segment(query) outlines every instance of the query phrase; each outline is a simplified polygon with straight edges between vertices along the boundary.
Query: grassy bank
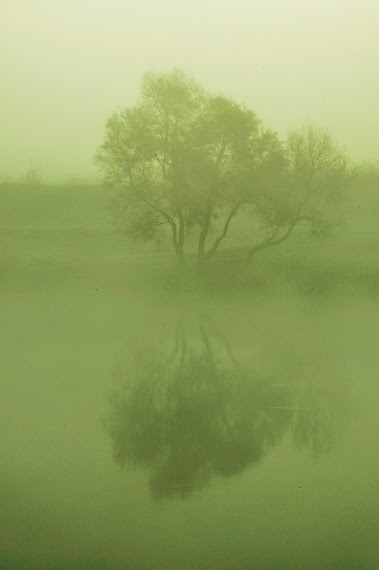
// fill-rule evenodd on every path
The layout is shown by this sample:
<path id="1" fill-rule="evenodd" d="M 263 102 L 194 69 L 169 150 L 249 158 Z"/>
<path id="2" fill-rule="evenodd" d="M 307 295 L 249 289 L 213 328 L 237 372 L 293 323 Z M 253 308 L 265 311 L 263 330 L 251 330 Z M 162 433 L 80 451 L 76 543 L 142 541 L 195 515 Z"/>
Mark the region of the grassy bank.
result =
<path id="1" fill-rule="evenodd" d="M 372 296 L 377 291 L 376 264 L 377 235 L 372 226 L 364 227 L 361 223 L 361 207 L 358 217 L 351 214 L 346 225 L 334 239 L 324 241 L 298 234 L 280 246 L 258 253 L 250 264 L 245 261 L 248 245 L 235 237 L 244 233 L 243 223 L 225 243 L 225 247 L 206 269 L 200 281 L 194 283 L 191 276 L 178 273 L 169 243 L 159 252 L 155 245 L 132 245 L 121 235 L 115 232 L 107 211 L 107 193 L 99 188 L 29 188 L 24 186 L 12 187 L 3 184 L 0 188 L 0 195 L 3 206 L 0 218 L 1 267 L 0 286 L 1 290 L 34 292 L 51 290 L 123 294 L 126 290 L 155 291 L 160 294 L 172 295 L 184 286 L 194 286 L 204 293 L 218 294 L 223 297 L 291 291 L 295 294 L 317 296 L 359 293 Z M 189 254 L 189 266 L 194 265 L 194 260 Z"/>

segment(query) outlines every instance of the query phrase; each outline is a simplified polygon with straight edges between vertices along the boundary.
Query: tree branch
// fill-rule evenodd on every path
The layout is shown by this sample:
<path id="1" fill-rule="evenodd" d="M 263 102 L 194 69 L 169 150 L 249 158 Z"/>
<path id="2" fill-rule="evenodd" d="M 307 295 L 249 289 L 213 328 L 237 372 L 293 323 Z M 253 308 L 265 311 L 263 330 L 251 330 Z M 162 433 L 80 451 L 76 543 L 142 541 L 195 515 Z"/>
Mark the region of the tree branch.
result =
<path id="1" fill-rule="evenodd" d="M 166 221 L 166 222 L 170 224 L 172 228 L 172 239 L 174 247 L 178 257 L 181 257 L 181 249 L 178 243 L 177 234 L 177 225 L 174 219 L 166 212 L 161 208 L 160 208 L 153 203 L 142 197 L 140 197 L 143 202 L 158 212 Z"/>
<path id="2" fill-rule="evenodd" d="M 165 218 L 165 219 L 172 227 L 176 227 L 176 223 L 174 219 L 166 212 L 161 208 L 157 206 L 153 203 L 146 199 L 142 197 L 140 197 L 143 202 L 149 206 L 154 209 L 161 215 Z"/>
<path id="3" fill-rule="evenodd" d="M 224 226 L 222 232 L 219 237 L 215 240 L 212 246 L 205 256 L 209 260 L 216 252 L 220 244 L 227 234 L 230 223 L 234 216 L 237 214 L 238 210 L 242 204 L 242 202 L 239 202 L 231 211 L 225 221 Z"/>
<path id="4" fill-rule="evenodd" d="M 280 238 L 274 239 L 279 230 L 279 226 L 276 230 L 272 236 L 263 242 L 257 245 L 250 250 L 247 256 L 249 260 L 259 251 L 266 248 L 278 245 L 290 237 L 294 228 L 299 220 L 299 217 L 291 223 L 284 234 Z"/>

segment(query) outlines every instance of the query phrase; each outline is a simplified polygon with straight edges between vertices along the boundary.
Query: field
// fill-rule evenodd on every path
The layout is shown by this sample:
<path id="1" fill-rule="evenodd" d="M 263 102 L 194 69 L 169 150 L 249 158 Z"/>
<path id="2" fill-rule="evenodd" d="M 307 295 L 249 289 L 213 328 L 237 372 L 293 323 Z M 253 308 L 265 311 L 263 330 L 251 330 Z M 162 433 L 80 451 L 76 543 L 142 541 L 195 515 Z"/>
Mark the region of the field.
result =
<path id="1" fill-rule="evenodd" d="M 0 189 L 2 207 L 0 215 L 1 263 L 1 288 L 13 290 L 27 286 L 29 290 L 73 288 L 84 291 L 100 290 L 121 293 L 129 287 L 149 285 L 155 287 L 170 286 L 171 279 L 175 282 L 171 245 L 168 238 L 158 248 L 156 244 L 132 244 L 114 229 L 107 206 L 109 197 L 106 191 L 99 188 L 33 188 L 2 185 Z M 347 221 L 332 240 L 315 239 L 305 234 L 298 234 L 279 247 L 261 252 L 249 266 L 245 261 L 247 247 L 254 241 L 247 219 L 237 223 L 224 243 L 224 247 L 204 278 L 204 291 L 219 292 L 223 295 L 245 294 L 271 291 L 288 287 L 300 295 L 349 294 L 358 291 L 370 295 L 375 295 L 377 241 L 376 220 L 377 207 L 374 193 L 366 190 L 362 196 L 356 191 L 346 209 Z M 193 240 L 190 235 L 188 249 L 195 250 Z"/>

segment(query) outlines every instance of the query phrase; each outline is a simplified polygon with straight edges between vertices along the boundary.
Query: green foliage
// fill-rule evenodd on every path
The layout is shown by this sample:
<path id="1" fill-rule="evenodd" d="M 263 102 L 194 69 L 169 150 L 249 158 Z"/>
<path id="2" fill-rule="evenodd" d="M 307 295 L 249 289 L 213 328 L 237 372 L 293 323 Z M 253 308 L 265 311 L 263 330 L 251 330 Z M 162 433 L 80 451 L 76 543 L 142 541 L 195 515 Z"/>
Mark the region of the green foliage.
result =
<path id="1" fill-rule="evenodd" d="M 227 97 L 208 95 L 197 83 L 177 69 L 168 74 L 146 74 L 143 80 L 140 101 L 136 106 L 113 114 L 107 121 L 105 139 L 94 158 L 104 175 L 104 184 L 114 191 L 113 213 L 119 225 L 127 235 L 136 239 L 154 239 L 163 226 L 170 231 L 174 247 L 179 259 L 184 262 L 184 245 L 186 236 L 191 232 L 198 232 L 198 262 L 211 258 L 215 254 L 230 228 L 232 220 L 245 208 L 261 223 L 265 241 L 253 247 L 252 251 L 280 243 L 289 237 L 296 225 L 309 225 L 315 233 L 325 232 L 325 228 L 332 225 L 325 213 L 339 205 L 349 178 L 347 159 L 328 133 L 312 128 L 290 133 L 286 144 L 280 141 L 276 133 L 263 128 L 255 113 Z M 220 233 L 209 242 L 212 228 Z"/>

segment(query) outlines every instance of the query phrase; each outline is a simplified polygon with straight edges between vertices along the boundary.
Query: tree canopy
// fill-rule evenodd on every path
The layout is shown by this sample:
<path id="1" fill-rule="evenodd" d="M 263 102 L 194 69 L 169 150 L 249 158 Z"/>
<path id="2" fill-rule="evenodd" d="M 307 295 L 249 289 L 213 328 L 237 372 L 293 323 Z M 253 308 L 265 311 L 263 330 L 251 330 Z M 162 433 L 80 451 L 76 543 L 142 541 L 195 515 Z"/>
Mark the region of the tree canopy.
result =
<path id="1" fill-rule="evenodd" d="M 94 158 L 104 174 L 104 184 L 114 190 L 113 212 L 122 230 L 133 239 L 151 240 L 164 228 L 168 228 L 179 263 L 185 264 L 185 238 L 191 233 L 197 235 L 197 251 L 199 264 L 213 257 L 227 234 L 234 218 L 245 210 L 260 222 L 264 232 L 264 238 L 257 243 L 253 224 L 250 257 L 259 250 L 280 243 L 289 237 L 296 225 L 307 224 L 316 232 L 325 231 L 329 226 L 327 212 L 338 203 L 349 176 L 348 160 L 327 132 L 312 128 L 290 133 L 286 142 L 281 141 L 277 134 L 265 128 L 254 112 L 227 97 L 205 93 L 199 84 L 177 69 L 167 74 L 146 74 L 143 79 L 140 100 L 136 106 L 115 113 L 107 120 L 105 139 Z"/>

